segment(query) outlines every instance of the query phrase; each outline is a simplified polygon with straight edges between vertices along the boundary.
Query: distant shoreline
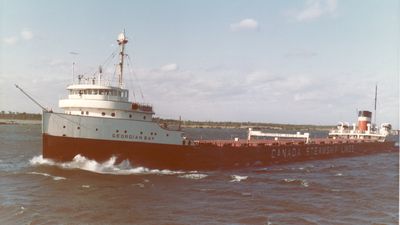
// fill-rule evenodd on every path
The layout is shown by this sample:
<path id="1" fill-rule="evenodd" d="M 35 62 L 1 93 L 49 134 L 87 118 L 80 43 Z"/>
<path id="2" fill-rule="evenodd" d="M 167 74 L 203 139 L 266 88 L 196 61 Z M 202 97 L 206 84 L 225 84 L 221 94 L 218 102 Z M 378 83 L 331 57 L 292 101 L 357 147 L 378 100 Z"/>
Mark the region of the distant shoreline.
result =
<path id="1" fill-rule="evenodd" d="M 252 128 L 257 129 L 280 130 L 307 131 L 327 131 L 331 130 L 335 126 L 331 125 L 306 125 L 286 124 L 270 123 L 248 122 L 230 122 L 200 121 L 182 120 L 182 121 L 170 119 L 164 119 L 155 117 L 154 121 L 160 124 L 166 124 L 171 127 L 194 128 L 216 128 L 245 129 Z M 0 124 L 6 125 L 29 124 L 41 124 L 41 114 L 11 112 L 5 113 L 3 110 L 0 114 Z"/>
<path id="2" fill-rule="evenodd" d="M 17 120 L 5 119 L 0 119 L 0 125 L 13 125 L 30 124 L 41 124 L 41 120 L 21 120 L 15 119 Z"/>

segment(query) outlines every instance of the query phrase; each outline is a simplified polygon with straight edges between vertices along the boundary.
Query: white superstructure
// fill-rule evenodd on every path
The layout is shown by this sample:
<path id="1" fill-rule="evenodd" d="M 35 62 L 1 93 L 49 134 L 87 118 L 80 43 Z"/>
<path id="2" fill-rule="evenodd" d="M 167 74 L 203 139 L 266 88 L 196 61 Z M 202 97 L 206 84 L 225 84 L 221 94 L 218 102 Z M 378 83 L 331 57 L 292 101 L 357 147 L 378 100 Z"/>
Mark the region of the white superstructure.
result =
<path id="1" fill-rule="evenodd" d="M 379 130 L 371 125 L 371 117 L 372 113 L 368 111 L 359 111 L 358 124 L 358 128 L 353 122 L 351 129 L 349 123 L 343 122 L 339 123 L 336 129 L 329 131 L 329 137 L 335 139 L 351 139 L 370 140 L 374 140 L 383 142 L 390 133 L 391 129 L 391 125 L 389 123 L 385 123 L 381 124 Z"/>
<path id="2" fill-rule="evenodd" d="M 134 102 L 129 101 L 129 90 L 123 88 L 123 83 L 124 53 L 125 45 L 128 41 L 123 33 L 119 35 L 117 42 L 120 46 L 118 69 L 118 86 L 113 86 L 108 84 L 102 80 L 102 72 L 100 68 L 98 76 L 86 80 L 82 75 L 78 76 L 78 83 L 67 86 L 68 93 L 67 98 L 59 100 L 59 107 L 64 110 L 64 113 L 43 112 L 43 132 L 50 135 L 59 136 L 105 140 L 117 140 L 164 144 L 170 144 L 181 145 L 183 140 L 182 131 L 175 131 L 160 127 L 158 123 L 152 121 L 154 113 L 151 105 Z"/>
<path id="3" fill-rule="evenodd" d="M 250 141 L 252 137 L 267 137 L 274 138 L 276 141 L 280 139 L 280 138 L 285 139 L 304 139 L 305 141 L 305 143 L 309 143 L 310 135 L 309 133 L 305 133 L 301 134 L 300 132 L 296 132 L 296 134 L 282 133 L 268 133 L 260 131 L 255 131 L 251 129 L 253 128 L 248 128 L 248 136 L 247 140 Z"/>

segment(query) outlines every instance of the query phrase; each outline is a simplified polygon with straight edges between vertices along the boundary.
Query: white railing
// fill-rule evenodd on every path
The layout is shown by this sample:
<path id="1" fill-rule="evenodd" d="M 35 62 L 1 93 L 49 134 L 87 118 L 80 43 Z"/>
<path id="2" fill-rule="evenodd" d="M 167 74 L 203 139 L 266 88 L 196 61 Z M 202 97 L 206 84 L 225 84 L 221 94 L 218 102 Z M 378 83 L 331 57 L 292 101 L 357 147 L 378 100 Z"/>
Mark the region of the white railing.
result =
<path id="1" fill-rule="evenodd" d="M 263 137 L 272 137 L 276 139 L 274 140 L 278 140 L 280 138 L 294 138 L 305 139 L 307 144 L 309 142 L 310 134 L 308 133 L 300 134 L 302 133 L 298 132 L 296 134 L 278 133 L 266 133 L 259 131 L 253 131 L 252 128 L 249 128 L 248 133 L 248 141 L 250 141 L 252 136 L 253 138 L 254 136 Z"/>

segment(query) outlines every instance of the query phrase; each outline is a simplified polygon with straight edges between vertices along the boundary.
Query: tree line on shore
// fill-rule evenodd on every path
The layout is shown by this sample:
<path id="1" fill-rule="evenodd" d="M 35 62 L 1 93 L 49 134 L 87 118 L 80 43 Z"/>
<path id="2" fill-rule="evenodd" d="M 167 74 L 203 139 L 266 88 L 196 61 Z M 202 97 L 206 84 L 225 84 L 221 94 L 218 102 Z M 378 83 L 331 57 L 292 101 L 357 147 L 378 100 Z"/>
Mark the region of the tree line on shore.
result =
<path id="1" fill-rule="evenodd" d="M 255 122 L 238 122 L 224 121 L 220 122 L 212 121 L 202 121 L 182 120 L 166 119 L 155 117 L 154 121 L 159 123 L 161 125 L 168 125 L 168 127 L 196 128 L 240 128 L 244 129 L 251 128 L 258 129 L 281 130 L 301 130 L 305 131 L 316 130 L 330 130 L 333 126 L 324 125 L 326 126 L 318 125 L 308 125 L 286 124 L 269 123 Z M 0 119 L 15 120 L 41 120 L 42 116 L 40 113 L 33 113 L 5 111 L 0 111 Z"/>
<path id="2" fill-rule="evenodd" d="M 20 120 L 41 120 L 42 117 L 40 113 L 35 114 L 37 113 L 16 112 L 8 111 L 9 112 L 3 111 L 1 111 L 0 114 L 0 119 Z"/>

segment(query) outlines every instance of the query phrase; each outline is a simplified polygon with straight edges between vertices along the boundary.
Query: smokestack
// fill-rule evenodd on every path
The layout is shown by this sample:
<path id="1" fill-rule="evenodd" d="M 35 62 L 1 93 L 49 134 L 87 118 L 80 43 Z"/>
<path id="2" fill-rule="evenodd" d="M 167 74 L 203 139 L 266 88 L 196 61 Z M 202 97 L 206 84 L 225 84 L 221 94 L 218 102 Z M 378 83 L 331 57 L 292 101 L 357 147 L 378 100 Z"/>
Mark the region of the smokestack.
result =
<path id="1" fill-rule="evenodd" d="M 358 130 L 362 132 L 364 132 L 368 130 L 368 124 L 371 125 L 371 121 L 372 113 L 369 111 L 359 111 L 358 116 Z"/>

